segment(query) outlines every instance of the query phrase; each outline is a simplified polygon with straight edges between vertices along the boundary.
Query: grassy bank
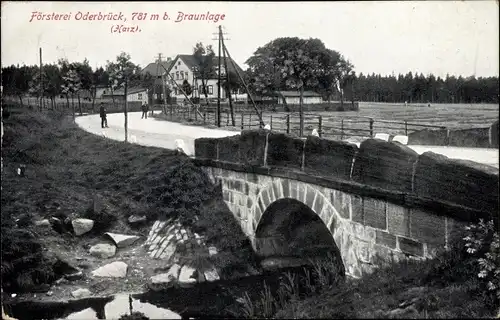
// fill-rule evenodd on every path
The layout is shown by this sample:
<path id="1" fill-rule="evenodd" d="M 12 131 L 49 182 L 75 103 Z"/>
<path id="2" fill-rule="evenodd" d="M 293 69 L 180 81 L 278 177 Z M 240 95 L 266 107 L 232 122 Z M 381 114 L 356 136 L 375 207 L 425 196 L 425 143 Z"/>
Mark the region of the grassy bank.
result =
<path id="1" fill-rule="evenodd" d="M 237 315 L 252 318 L 279 318 L 283 319 L 324 318 L 336 319 L 371 318 L 489 318 L 500 317 L 499 303 L 500 291 L 498 287 L 500 276 L 498 266 L 499 247 L 498 238 L 493 242 L 491 229 L 482 236 L 477 233 L 470 238 L 468 246 L 466 241 L 461 241 L 447 252 L 443 252 L 434 259 L 425 261 L 410 260 L 389 264 L 360 279 L 348 279 L 344 281 L 335 278 L 336 269 L 334 262 L 321 265 L 313 263 L 314 268 L 300 277 L 285 276 L 279 288 L 273 292 L 267 287 L 259 295 L 251 297 L 247 294 L 242 296 Z"/>
<path id="2" fill-rule="evenodd" d="M 242 262 L 250 261 L 251 246 L 222 199 L 221 191 L 211 183 L 207 176 L 186 157 L 164 149 L 129 144 L 110 140 L 84 132 L 75 125 L 70 117 L 60 113 L 47 111 L 43 113 L 8 105 L 4 107 L 4 134 L 2 151 L 4 166 L 2 182 L 2 284 L 5 291 L 34 291 L 41 285 L 49 283 L 58 277 L 58 270 L 54 266 L 55 256 L 62 252 L 87 251 L 86 245 L 106 231 L 129 232 L 146 236 L 149 230 L 150 222 L 136 228 L 128 224 L 127 220 L 130 215 L 146 215 L 149 222 L 159 219 L 176 218 L 194 231 L 206 236 L 208 243 L 216 246 L 221 252 L 217 265 L 230 269 Z M 80 237 L 75 237 L 70 230 L 44 230 L 34 225 L 35 221 L 56 217 L 63 221 L 67 218 L 84 217 L 96 220 L 92 232 Z M 20 164 L 26 165 L 26 176 L 21 178 L 16 171 Z"/>

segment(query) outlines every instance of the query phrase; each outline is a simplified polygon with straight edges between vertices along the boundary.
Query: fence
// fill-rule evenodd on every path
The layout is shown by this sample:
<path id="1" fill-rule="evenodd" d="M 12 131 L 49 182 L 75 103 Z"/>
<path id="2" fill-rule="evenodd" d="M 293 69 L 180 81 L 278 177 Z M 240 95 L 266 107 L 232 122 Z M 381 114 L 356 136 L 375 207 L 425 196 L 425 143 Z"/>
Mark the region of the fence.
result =
<path id="1" fill-rule="evenodd" d="M 76 114 L 94 114 L 99 113 L 100 103 L 104 104 L 107 113 L 115 113 L 124 112 L 124 102 L 119 100 L 114 101 L 111 99 L 96 99 L 94 102 L 82 99 L 78 100 L 77 98 L 73 99 L 69 99 L 57 98 L 53 100 L 46 98 L 43 99 L 42 109 L 58 111 L 65 111 Z M 36 97 L 23 97 L 22 104 L 32 109 L 40 109 L 40 99 Z M 127 106 L 128 112 L 134 112 L 141 111 L 141 107 L 142 103 L 134 101 L 135 102 L 128 102 Z M 7 96 L 3 98 L 6 103 L 12 103 L 17 105 L 21 103 L 21 99 L 17 97 Z"/>
<path id="2" fill-rule="evenodd" d="M 340 139 L 341 140 L 351 138 L 367 138 L 374 137 L 376 133 L 387 133 L 391 135 L 404 135 L 408 136 L 412 133 L 423 129 L 442 130 L 447 130 L 445 126 L 430 125 L 414 123 L 406 120 L 402 121 L 380 120 L 367 117 L 345 116 L 327 116 L 310 113 L 304 113 L 304 135 L 309 135 L 313 129 L 317 130 L 320 136 L 328 138 Z M 167 118 L 173 121 L 180 120 L 195 122 L 205 125 L 212 125 L 217 126 L 217 113 L 215 107 L 198 107 L 199 113 L 195 112 L 193 107 L 185 106 L 168 106 Z M 220 115 L 221 117 L 221 127 L 234 127 L 242 130 L 249 129 L 255 129 L 261 127 L 259 119 L 255 112 L 248 110 L 239 110 L 236 108 L 234 116 L 234 123 L 229 108 L 222 106 Z M 300 131 L 300 117 L 298 113 L 289 113 L 285 114 L 269 112 L 262 113 L 263 122 L 269 125 L 273 131 L 282 132 L 290 134 L 299 135 Z"/>

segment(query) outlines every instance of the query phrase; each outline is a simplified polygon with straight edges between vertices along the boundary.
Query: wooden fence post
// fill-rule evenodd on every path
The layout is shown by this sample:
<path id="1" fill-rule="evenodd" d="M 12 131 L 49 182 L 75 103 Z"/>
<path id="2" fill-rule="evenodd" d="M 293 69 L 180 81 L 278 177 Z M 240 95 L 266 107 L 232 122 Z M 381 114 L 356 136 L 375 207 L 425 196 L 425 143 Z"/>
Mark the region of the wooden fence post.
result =
<path id="1" fill-rule="evenodd" d="M 241 130 L 244 130 L 244 113 L 242 113 L 241 116 Z"/>
<path id="2" fill-rule="evenodd" d="M 286 124 L 287 128 L 286 130 L 287 134 L 290 134 L 290 116 L 288 113 L 286 119 Z"/>
<path id="3" fill-rule="evenodd" d="M 342 117 L 341 122 L 341 140 L 343 140 L 344 136 L 344 120 Z"/>
<path id="4" fill-rule="evenodd" d="M 319 137 L 322 137 L 322 117 L 320 114 L 318 121 L 319 121 L 318 126 L 318 131 Z"/>
<path id="5" fill-rule="evenodd" d="M 374 121 L 371 117 L 370 120 L 370 137 L 374 138 L 373 137 L 373 125 Z"/>
<path id="6" fill-rule="evenodd" d="M 408 136 L 408 127 L 407 120 L 404 121 L 405 125 L 405 135 Z"/>

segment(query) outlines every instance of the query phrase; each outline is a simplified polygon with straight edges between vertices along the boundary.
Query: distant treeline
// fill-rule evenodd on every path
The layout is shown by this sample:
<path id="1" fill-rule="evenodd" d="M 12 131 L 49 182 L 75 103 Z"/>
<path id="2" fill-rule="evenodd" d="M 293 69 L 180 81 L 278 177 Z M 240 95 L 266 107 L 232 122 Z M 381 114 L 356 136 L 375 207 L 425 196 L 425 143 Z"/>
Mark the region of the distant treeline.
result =
<path id="1" fill-rule="evenodd" d="M 407 75 L 398 74 L 400 75 L 383 76 L 374 74 L 368 75 L 358 74 L 353 82 L 351 88 L 345 87 L 346 94 L 350 99 L 353 90 L 355 100 L 363 101 L 384 102 L 396 102 L 421 103 L 435 102 L 438 103 L 499 103 L 499 77 L 478 78 L 472 77 L 462 77 L 448 76 L 444 79 L 433 75 L 425 76 L 421 74 L 413 75 L 410 71 Z"/>
<path id="2" fill-rule="evenodd" d="M 367 101 L 395 103 L 450 103 L 499 103 L 499 77 L 462 77 L 448 76 L 444 79 L 433 75 L 414 74 L 410 72 L 405 75 L 382 76 L 378 74 L 367 75 L 354 73 L 342 84 L 345 100 Z M 93 70 L 88 61 L 71 63 L 62 59 L 56 64 L 45 65 L 43 74 L 44 88 L 44 95 L 50 97 L 85 90 L 92 92 L 97 85 L 112 86 L 113 81 L 111 65 Z M 19 96 L 31 93 L 37 95 L 40 90 L 40 75 L 38 66 L 10 66 L 2 68 L 2 86 L 5 94 Z M 139 82 L 147 88 L 155 85 L 148 79 L 143 79 Z M 333 93 L 329 98 L 340 99 L 339 91 Z M 324 90 L 314 87 L 309 89 L 324 94 Z M 246 70 L 246 80 L 250 78 L 250 71 Z M 140 66 L 133 66 L 139 70 Z"/>

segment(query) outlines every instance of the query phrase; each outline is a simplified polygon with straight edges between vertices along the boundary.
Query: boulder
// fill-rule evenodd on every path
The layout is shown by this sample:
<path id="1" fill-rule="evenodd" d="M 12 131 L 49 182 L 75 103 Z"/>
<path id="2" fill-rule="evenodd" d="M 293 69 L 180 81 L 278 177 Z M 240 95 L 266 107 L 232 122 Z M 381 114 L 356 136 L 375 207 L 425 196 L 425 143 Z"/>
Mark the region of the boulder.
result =
<path id="1" fill-rule="evenodd" d="M 78 218 L 71 221 L 75 235 L 79 236 L 84 234 L 88 232 L 92 229 L 94 225 L 94 221 L 89 219 Z"/>
<path id="2" fill-rule="evenodd" d="M 101 258 L 109 258 L 114 256 L 116 252 L 116 246 L 114 245 L 104 243 L 100 243 L 93 246 L 89 249 L 89 253 L 94 256 Z"/>
<path id="3" fill-rule="evenodd" d="M 215 268 L 211 268 L 213 269 L 205 270 L 204 273 L 203 272 L 206 281 L 211 282 L 215 281 L 220 280 L 220 277 L 218 273 Z"/>
<path id="4" fill-rule="evenodd" d="M 42 219 L 44 220 L 36 221 L 34 222 L 35 226 L 42 227 L 50 227 L 50 225 L 51 225 L 49 220 L 47 219 Z"/>
<path id="5" fill-rule="evenodd" d="M 178 280 L 180 271 L 181 270 L 181 266 L 177 264 L 173 264 L 168 271 L 169 272 L 159 274 L 152 277 L 151 278 L 151 286 L 150 284 L 151 289 L 155 290 L 156 289 L 164 289 L 173 286 L 176 281 Z"/>
<path id="6" fill-rule="evenodd" d="M 84 275 L 82 271 L 77 271 L 77 272 L 70 274 L 65 275 L 64 277 L 66 280 L 73 281 L 78 280 L 84 278 Z"/>
<path id="7" fill-rule="evenodd" d="M 135 215 L 131 215 L 128 219 L 128 222 L 131 224 L 135 224 L 142 223 L 147 221 L 147 217 L 145 215 L 139 216 Z"/>
<path id="8" fill-rule="evenodd" d="M 137 241 L 140 237 L 139 236 L 118 234 L 108 232 L 104 234 L 108 236 L 111 238 L 118 248 L 121 248 L 126 247 L 132 244 Z"/>
<path id="9" fill-rule="evenodd" d="M 107 277 L 122 278 L 126 276 L 128 267 L 127 264 L 121 261 L 115 261 L 115 262 L 105 265 L 97 269 L 92 272 L 92 275 L 98 277 Z"/>
<path id="10" fill-rule="evenodd" d="M 80 288 L 76 290 L 72 292 L 71 291 L 71 295 L 75 298 L 83 298 L 91 295 L 91 294 L 90 290 L 81 288 Z"/>
<path id="11" fill-rule="evenodd" d="M 209 255 L 212 256 L 217 254 L 218 252 L 216 247 L 211 246 L 211 247 L 208 248 L 209 252 Z"/>
<path id="12" fill-rule="evenodd" d="M 197 271 L 193 267 L 186 265 L 185 265 L 181 268 L 178 280 L 180 286 L 186 288 L 186 287 L 190 287 L 197 283 L 197 277 L 196 275 Z"/>

